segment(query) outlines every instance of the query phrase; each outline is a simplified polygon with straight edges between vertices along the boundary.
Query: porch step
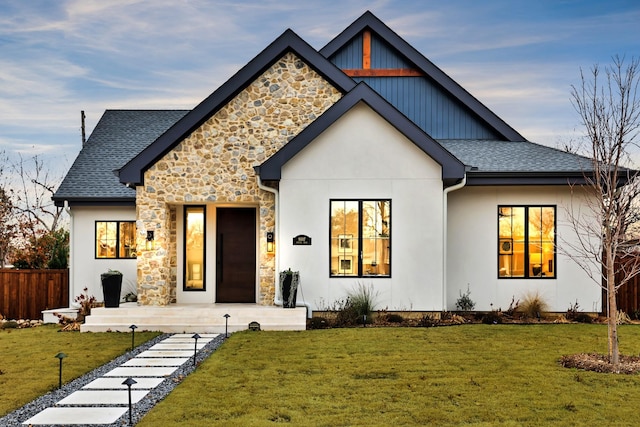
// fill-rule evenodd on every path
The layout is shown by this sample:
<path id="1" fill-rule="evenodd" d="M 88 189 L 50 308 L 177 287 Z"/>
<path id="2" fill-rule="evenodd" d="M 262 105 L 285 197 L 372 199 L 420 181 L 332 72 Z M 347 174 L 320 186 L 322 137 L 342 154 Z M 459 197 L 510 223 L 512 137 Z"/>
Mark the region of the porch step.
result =
<path id="1" fill-rule="evenodd" d="M 261 330 L 306 330 L 306 307 L 298 307 L 293 309 L 271 306 L 263 306 L 252 304 L 174 304 L 162 307 L 152 306 L 139 306 L 135 303 L 126 303 L 117 308 L 94 308 L 81 327 L 81 332 L 101 332 L 110 331 L 131 332 L 130 325 L 135 324 L 139 330 L 159 331 L 169 333 L 194 332 L 203 333 L 225 333 L 225 314 L 229 314 L 226 330 L 232 332 L 248 329 L 251 322 L 259 322 Z"/>

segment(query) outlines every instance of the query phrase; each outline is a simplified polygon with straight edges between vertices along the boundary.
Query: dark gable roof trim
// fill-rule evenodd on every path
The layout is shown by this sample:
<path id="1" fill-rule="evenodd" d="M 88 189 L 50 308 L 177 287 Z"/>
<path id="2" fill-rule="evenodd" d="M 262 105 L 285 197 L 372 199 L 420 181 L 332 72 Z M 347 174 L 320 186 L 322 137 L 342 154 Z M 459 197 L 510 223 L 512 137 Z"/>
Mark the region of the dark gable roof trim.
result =
<path id="1" fill-rule="evenodd" d="M 119 174 L 120 182 L 131 185 L 142 185 L 144 172 L 159 159 L 200 126 L 274 63 L 287 53 L 292 52 L 327 80 L 342 93 L 346 93 L 355 86 L 355 82 L 292 31 L 288 29 L 279 37 L 215 91 L 150 145 L 120 169 Z"/>
<path id="2" fill-rule="evenodd" d="M 301 132 L 261 165 L 255 168 L 263 181 L 279 180 L 281 176 L 281 169 L 285 164 L 358 103 L 362 101 L 387 121 L 410 140 L 418 147 L 442 166 L 442 176 L 445 186 L 453 185 L 464 177 L 465 165 L 461 162 L 366 84 L 360 83 Z"/>
<path id="3" fill-rule="evenodd" d="M 419 52 L 370 12 L 369 10 L 320 50 L 321 54 L 328 58 L 334 54 L 354 37 L 366 28 L 370 29 L 405 56 L 421 70 L 457 99 L 507 140 L 512 141 L 525 141 L 526 139 L 495 114 Z"/>

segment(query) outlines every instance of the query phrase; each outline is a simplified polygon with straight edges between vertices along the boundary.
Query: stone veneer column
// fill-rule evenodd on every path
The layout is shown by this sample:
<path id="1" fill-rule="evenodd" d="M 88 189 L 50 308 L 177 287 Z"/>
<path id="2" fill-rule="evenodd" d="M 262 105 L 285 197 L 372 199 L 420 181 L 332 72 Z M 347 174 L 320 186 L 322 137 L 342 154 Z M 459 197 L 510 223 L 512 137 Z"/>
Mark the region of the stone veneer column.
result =
<path id="1" fill-rule="evenodd" d="M 341 93 L 294 55 L 289 52 L 280 59 L 196 130 L 144 173 L 144 185 L 137 187 L 138 248 L 142 248 L 138 257 L 138 285 L 139 303 L 143 305 L 168 305 L 175 297 L 177 263 L 176 250 L 176 227 L 175 210 L 185 204 L 206 204 L 210 210 L 218 204 L 256 207 L 259 218 L 259 304 L 272 305 L 275 294 L 274 280 L 276 276 L 274 256 L 266 253 L 266 232 L 275 230 L 274 194 L 259 189 L 253 167 L 262 163 L 326 110 L 341 98 Z M 155 230 L 155 249 L 146 252 L 144 242 L 147 230 Z"/>

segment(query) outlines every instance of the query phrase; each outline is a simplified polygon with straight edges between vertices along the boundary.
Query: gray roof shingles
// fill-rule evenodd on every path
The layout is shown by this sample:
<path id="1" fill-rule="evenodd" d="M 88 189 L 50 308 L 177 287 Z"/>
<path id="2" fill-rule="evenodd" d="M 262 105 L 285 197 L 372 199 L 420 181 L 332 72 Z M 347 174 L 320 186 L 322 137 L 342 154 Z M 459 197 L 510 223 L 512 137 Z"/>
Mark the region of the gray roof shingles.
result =
<path id="1" fill-rule="evenodd" d="M 126 163 L 156 139 L 186 114 L 189 110 L 106 110 L 77 157 L 54 196 L 54 201 L 61 205 L 66 200 L 72 202 L 109 201 L 135 201 L 135 190 L 122 185 L 114 172 Z"/>
<path id="2" fill-rule="evenodd" d="M 548 172 L 569 173 L 583 172 L 591 169 L 591 162 L 587 158 L 546 146 L 527 141 L 464 140 L 437 140 L 441 145 L 474 171 L 483 172 L 517 172 L 544 173 Z"/>
<path id="3" fill-rule="evenodd" d="M 55 203 L 62 205 L 66 199 L 71 203 L 94 203 L 101 204 L 106 202 L 130 204 L 135 203 L 135 190 L 122 184 L 114 172 L 137 155 L 185 115 L 190 110 L 107 110 L 88 139 L 54 196 Z M 526 141 L 462 140 L 439 140 L 438 142 L 448 151 L 463 162 L 470 169 L 469 174 L 485 172 L 502 174 L 517 173 L 579 173 L 590 169 L 589 159 L 546 146 Z"/>

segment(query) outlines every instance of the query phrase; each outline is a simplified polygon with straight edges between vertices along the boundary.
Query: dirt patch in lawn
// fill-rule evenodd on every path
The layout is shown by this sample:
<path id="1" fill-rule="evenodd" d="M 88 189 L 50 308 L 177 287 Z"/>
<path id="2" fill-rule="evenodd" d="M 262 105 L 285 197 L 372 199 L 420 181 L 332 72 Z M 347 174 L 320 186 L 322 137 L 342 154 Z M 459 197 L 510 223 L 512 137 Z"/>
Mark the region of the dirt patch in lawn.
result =
<path id="1" fill-rule="evenodd" d="M 560 364 L 564 367 L 604 373 L 612 373 L 635 374 L 640 373 L 640 356 L 628 356 L 620 355 L 620 362 L 619 371 L 614 371 L 613 365 L 609 363 L 609 356 L 595 353 L 581 353 L 573 355 L 565 355 L 560 360 Z"/>

